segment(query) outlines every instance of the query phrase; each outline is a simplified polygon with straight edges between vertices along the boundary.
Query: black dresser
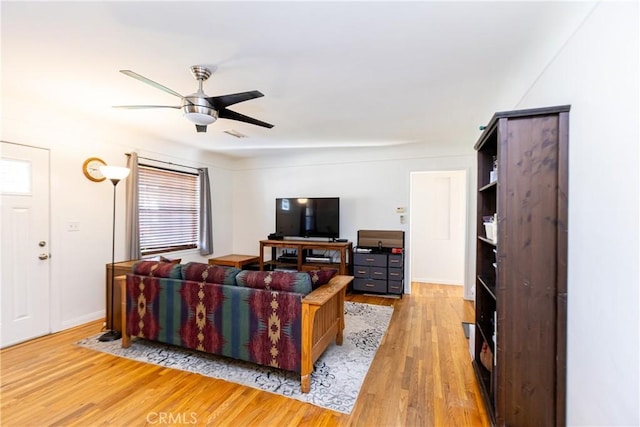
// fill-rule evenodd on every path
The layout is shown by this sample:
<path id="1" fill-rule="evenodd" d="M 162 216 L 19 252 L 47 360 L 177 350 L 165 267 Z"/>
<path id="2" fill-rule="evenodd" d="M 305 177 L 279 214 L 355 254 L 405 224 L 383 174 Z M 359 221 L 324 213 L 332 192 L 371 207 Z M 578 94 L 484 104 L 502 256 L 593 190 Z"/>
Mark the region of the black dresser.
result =
<path id="1" fill-rule="evenodd" d="M 354 278 L 353 291 L 383 294 L 403 295 L 404 291 L 404 231 L 376 230 L 358 230 L 358 244 L 355 251 L 353 262 L 354 266 L 353 271 Z"/>

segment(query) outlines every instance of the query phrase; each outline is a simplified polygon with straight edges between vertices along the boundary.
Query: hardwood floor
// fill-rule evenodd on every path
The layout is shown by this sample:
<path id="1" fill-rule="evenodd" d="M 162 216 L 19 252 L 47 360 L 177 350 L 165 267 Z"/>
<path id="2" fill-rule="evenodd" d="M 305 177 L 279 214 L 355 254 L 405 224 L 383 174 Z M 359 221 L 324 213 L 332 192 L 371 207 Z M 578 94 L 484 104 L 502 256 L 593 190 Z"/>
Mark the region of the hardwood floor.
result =
<path id="1" fill-rule="evenodd" d="M 489 424 L 475 380 L 461 321 L 473 322 L 473 303 L 462 300 L 462 287 L 413 283 L 413 293 L 400 300 L 349 294 L 347 300 L 395 306 L 389 329 L 375 357 L 352 414 L 346 415 L 255 389 L 202 376 L 111 356 L 73 345 L 78 340 L 99 332 L 102 321 L 95 322 L 5 349 L 0 352 L 1 376 L 1 406 L 0 425 L 5 426 L 78 426 L 196 425 L 235 426 L 484 426 Z"/>

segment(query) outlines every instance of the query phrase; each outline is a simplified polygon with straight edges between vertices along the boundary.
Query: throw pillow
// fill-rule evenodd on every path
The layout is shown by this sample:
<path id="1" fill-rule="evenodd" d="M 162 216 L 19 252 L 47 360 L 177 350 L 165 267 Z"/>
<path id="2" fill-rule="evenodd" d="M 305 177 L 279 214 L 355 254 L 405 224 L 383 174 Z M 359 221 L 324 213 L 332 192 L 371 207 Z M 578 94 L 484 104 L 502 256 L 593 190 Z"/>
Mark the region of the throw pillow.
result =
<path id="1" fill-rule="evenodd" d="M 163 256 L 155 256 L 157 257 L 145 258 L 144 261 L 156 261 L 165 262 L 169 263 L 180 264 L 181 260 L 181 258 L 175 259 L 170 259 Z"/>
<path id="2" fill-rule="evenodd" d="M 220 284 L 234 286 L 236 282 L 235 278 L 241 270 L 237 268 L 233 267 L 206 264 L 195 262 L 189 262 L 189 263 L 182 265 L 182 276 L 184 280 Z"/>
<path id="3" fill-rule="evenodd" d="M 308 271 L 311 280 L 312 286 L 314 290 L 320 286 L 325 284 L 329 282 L 332 277 L 337 273 L 337 269 L 322 269 L 318 270 L 314 270 Z"/>
<path id="4" fill-rule="evenodd" d="M 141 261 L 134 264 L 132 269 L 134 274 L 141 275 L 164 278 L 182 279 L 182 274 L 181 269 L 179 264 L 154 261 Z"/>
<path id="5" fill-rule="evenodd" d="M 311 292 L 312 288 L 311 284 L 311 280 L 308 274 L 303 272 L 267 271 L 252 271 L 244 270 L 237 275 L 236 279 L 237 285 L 245 287 L 278 291 L 285 291 L 299 293 L 306 295 Z"/>

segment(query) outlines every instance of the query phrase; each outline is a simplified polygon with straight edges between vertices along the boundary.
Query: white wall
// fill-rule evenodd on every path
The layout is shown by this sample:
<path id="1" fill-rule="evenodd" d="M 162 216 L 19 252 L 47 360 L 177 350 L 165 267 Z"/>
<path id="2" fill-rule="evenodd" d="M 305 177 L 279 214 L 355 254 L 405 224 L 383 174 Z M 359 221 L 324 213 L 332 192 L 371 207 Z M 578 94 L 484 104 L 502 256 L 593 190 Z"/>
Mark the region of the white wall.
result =
<path id="1" fill-rule="evenodd" d="M 358 229 L 384 229 L 405 231 L 405 245 L 409 244 L 408 230 L 411 219 L 409 215 L 410 173 L 416 171 L 465 170 L 475 177 L 475 154 L 473 150 L 476 135 L 472 135 L 467 143 L 456 147 L 451 146 L 437 147 L 412 146 L 372 149 L 366 151 L 336 150 L 309 153 L 305 156 L 278 157 L 246 161 L 239 163 L 239 170 L 234 173 L 234 232 L 234 249 L 236 253 L 259 254 L 259 241 L 275 230 L 275 197 L 340 197 L 341 211 L 340 233 L 342 238 L 346 238 L 356 243 Z M 475 252 L 475 238 L 468 237 L 467 246 L 468 258 L 472 259 Z M 465 284 L 472 286 L 474 274 L 473 265 L 467 267 Z M 401 223 L 395 207 L 406 207 L 405 224 Z M 408 260 L 405 266 L 407 277 L 411 277 Z M 475 194 L 473 200 L 466 201 L 469 206 L 475 206 Z M 475 225 L 469 220 L 468 228 L 475 230 Z M 410 291 L 410 282 L 404 288 Z M 407 261 L 411 250 L 408 246 Z M 469 236 L 476 235 L 474 230 Z"/>
<path id="2" fill-rule="evenodd" d="M 639 19 L 638 2 L 604 2 L 599 5 L 535 83 L 517 106 L 523 108 L 571 104 L 569 144 L 568 327 L 568 361 L 567 424 L 574 426 L 640 426 L 639 360 L 639 177 L 638 172 L 639 150 Z"/>
<path id="3" fill-rule="evenodd" d="M 126 165 L 125 152 L 138 151 L 140 155 L 195 167 L 209 167 L 214 202 L 214 248 L 217 255 L 232 251 L 232 230 L 227 226 L 231 221 L 231 194 L 232 180 L 231 163 L 228 159 L 208 154 L 157 138 L 125 132 L 107 123 L 76 117 L 71 113 L 57 109 L 48 109 L 46 104 L 40 104 L 38 121 L 28 111 L 29 105 L 13 100 L 3 99 L 2 130 L 1 140 L 50 149 L 51 155 L 51 234 L 50 239 L 52 331 L 57 331 L 105 317 L 105 265 L 111 262 L 113 185 L 108 181 L 94 183 L 84 177 L 81 168 L 86 157 L 96 156 L 113 165 Z M 125 186 L 121 182 L 117 188 L 117 207 L 115 259 L 125 260 L 124 228 Z M 196 250 L 170 256 L 180 256 L 185 260 L 204 260 Z M 80 232 L 67 232 L 67 225 L 69 221 L 79 222 Z"/>

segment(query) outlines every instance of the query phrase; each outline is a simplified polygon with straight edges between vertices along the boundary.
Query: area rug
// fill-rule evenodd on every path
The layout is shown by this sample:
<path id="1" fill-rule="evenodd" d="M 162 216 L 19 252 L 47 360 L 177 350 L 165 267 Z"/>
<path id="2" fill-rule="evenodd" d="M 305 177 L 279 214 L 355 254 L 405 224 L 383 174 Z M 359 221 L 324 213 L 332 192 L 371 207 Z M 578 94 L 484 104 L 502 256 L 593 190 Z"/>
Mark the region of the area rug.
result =
<path id="1" fill-rule="evenodd" d="M 240 384 L 278 394 L 342 413 L 349 414 L 352 410 L 372 361 L 388 327 L 393 311 L 393 307 L 349 302 L 345 302 L 345 325 L 343 345 L 331 344 L 316 362 L 312 375 L 310 392 L 305 394 L 300 391 L 300 376 L 294 373 L 227 358 L 144 340 L 132 340 L 131 348 L 125 349 L 121 347 L 121 340 L 100 343 L 97 339 L 101 334 L 81 340 L 77 344 L 83 347 L 130 359 L 195 373 Z"/>

